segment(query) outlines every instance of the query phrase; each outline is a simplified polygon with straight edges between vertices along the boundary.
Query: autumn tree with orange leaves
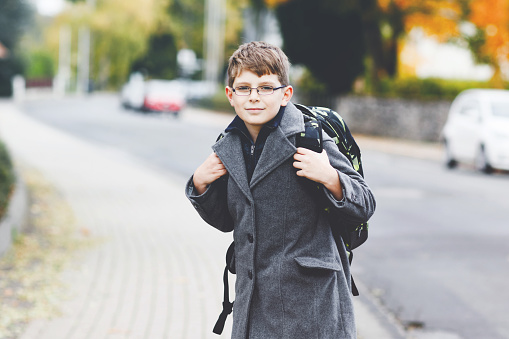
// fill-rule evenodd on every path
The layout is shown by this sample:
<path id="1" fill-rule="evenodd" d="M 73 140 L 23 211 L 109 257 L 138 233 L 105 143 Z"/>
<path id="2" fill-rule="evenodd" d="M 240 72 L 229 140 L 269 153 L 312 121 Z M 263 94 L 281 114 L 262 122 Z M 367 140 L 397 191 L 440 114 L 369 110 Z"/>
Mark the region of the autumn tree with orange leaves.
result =
<path id="1" fill-rule="evenodd" d="M 508 61 L 509 57 L 509 0 L 472 0 L 470 3 L 470 14 L 468 18 L 477 28 L 476 35 L 470 39 L 470 45 L 476 54 L 479 60 L 488 62 L 494 68 L 494 74 L 492 80 L 493 86 L 503 88 L 503 80 L 501 68 L 501 64 Z"/>
<path id="2" fill-rule="evenodd" d="M 422 29 L 427 35 L 435 37 L 438 41 L 446 41 L 460 35 L 459 26 L 463 16 L 465 2 L 461 0 L 376 0 L 377 4 L 377 9 L 372 10 L 379 11 L 378 26 L 382 32 L 380 34 L 379 49 L 372 52 L 371 54 L 377 78 L 384 75 L 393 76 L 397 74 L 397 63 L 400 41 L 406 35 L 413 29 L 418 27 Z M 373 38 L 368 37 L 367 41 L 368 45 Z M 377 60 L 383 57 L 383 63 Z"/>
<path id="3" fill-rule="evenodd" d="M 428 35 L 442 42 L 454 40 L 467 42 L 477 62 L 490 64 L 494 70 L 492 84 L 497 87 L 503 87 L 502 64 L 509 62 L 509 0 L 340 0 L 336 0 L 342 8 L 356 8 L 362 19 L 362 33 L 364 41 L 369 75 L 375 91 L 378 81 L 384 77 L 393 77 L 397 75 L 398 55 L 402 41 L 407 34 L 415 28 L 420 28 Z M 274 8 L 291 4 L 298 0 L 252 0 L 259 4 L 263 1 L 266 6 Z M 470 22 L 475 26 L 475 34 L 466 35 L 460 31 L 461 23 Z M 333 39 L 345 32 L 328 32 Z M 320 34 L 320 30 L 308 25 L 309 30 L 316 30 L 311 36 Z M 320 1 L 315 1 L 315 5 L 319 6 Z M 322 62 L 317 58 L 316 63 Z"/>
<path id="4" fill-rule="evenodd" d="M 428 35 L 432 35 L 442 41 L 459 36 L 459 24 L 464 16 L 465 8 L 465 1 L 459 0 L 343 0 L 338 2 L 342 10 L 355 10 L 360 15 L 362 23 L 362 35 L 364 42 L 369 71 L 370 81 L 375 91 L 379 80 L 384 77 L 393 77 L 397 75 L 398 56 L 400 40 L 415 27 L 421 27 Z M 288 5 L 298 0 L 264 0 L 266 5 L 276 7 L 284 5 Z M 353 34 L 349 32 L 329 32 L 332 38 L 343 34 Z M 316 29 L 308 26 L 309 30 Z M 316 6 L 320 4 L 315 1 Z M 320 34 L 318 30 L 315 35 Z"/>

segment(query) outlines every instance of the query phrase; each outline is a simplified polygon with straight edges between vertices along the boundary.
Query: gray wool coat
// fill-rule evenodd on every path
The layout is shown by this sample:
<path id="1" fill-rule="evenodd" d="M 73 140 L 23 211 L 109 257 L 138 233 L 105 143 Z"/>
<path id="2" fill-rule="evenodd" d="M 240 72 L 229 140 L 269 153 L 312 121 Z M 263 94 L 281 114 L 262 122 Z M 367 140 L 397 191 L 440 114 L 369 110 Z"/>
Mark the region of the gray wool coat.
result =
<path id="1" fill-rule="evenodd" d="M 250 183 L 248 182 L 240 139 L 236 133 L 228 133 L 212 147 L 227 169 L 228 176 L 213 183 L 201 196 L 194 189 L 191 178 L 187 184 L 186 194 L 202 218 L 212 226 L 223 232 L 232 231 L 235 243 L 236 277 L 232 339 L 299 339 L 356 338 L 356 332 L 350 286 L 350 272 L 346 250 L 341 245 L 339 252 L 331 233 L 331 225 L 323 206 L 317 203 L 318 199 L 309 192 L 293 166 L 293 156 L 296 151 L 296 134 L 304 131 L 303 114 L 289 102 L 279 126 L 268 137 Z M 351 166 L 347 159 L 340 153 L 332 140 L 324 134 L 324 145 L 333 167 L 337 169 L 344 195 L 343 201 L 337 201 L 325 188 L 319 193 L 329 201 L 337 217 L 336 227 L 341 227 L 341 222 L 366 222 L 375 211 L 375 201 L 372 193 L 363 179 Z"/>

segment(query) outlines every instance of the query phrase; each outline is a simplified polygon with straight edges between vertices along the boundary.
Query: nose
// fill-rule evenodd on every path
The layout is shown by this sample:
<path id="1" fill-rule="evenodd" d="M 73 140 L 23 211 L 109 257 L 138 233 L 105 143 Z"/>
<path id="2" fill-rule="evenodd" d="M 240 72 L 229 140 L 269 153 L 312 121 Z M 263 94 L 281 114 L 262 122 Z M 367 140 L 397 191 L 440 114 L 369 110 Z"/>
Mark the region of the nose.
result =
<path id="1" fill-rule="evenodd" d="M 258 89 L 256 88 L 252 88 L 251 91 L 250 96 L 249 94 L 250 101 L 255 101 L 259 100 L 259 96 Z"/>

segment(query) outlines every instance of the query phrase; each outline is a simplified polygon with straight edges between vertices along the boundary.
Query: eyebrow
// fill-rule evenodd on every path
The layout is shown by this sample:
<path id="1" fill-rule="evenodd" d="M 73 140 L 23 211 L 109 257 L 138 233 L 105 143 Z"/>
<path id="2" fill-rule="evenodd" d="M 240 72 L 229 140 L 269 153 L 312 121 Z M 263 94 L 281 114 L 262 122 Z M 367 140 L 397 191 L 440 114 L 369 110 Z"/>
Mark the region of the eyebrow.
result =
<path id="1" fill-rule="evenodd" d="M 270 82 L 263 82 L 259 84 L 258 83 L 258 87 L 263 86 L 270 86 L 277 87 L 277 84 Z M 251 84 L 250 84 L 246 82 L 242 82 L 237 84 L 236 83 L 236 87 L 241 86 L 246 86 L 251 87 Z"/>

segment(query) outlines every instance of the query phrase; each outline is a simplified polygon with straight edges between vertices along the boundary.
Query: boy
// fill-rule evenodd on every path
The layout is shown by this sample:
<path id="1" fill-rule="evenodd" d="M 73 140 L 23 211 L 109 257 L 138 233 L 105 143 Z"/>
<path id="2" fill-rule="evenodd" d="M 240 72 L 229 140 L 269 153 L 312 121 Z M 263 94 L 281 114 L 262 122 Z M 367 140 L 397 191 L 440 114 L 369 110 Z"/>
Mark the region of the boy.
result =
<path id="1" fill-rule="evenodd" d="M 237 115 L 213 147 L 213 153 L 196 170 L 186 187 L 186 195 L 206 222 L 224 232 L 234 231 L 236 279 L 232 339 L 294 339 L 355 338 L 356 334 L 350 288 L 350 273 L 346 249 L 338 250 L 330 226 L 340 227 L 341 223 L 365 223 L 375 211 L 375 200 L 368 186 L 337 148 L 332 139 L 324 134 L 324 151 L 320 154 L 304 148 L 296 148 L 296 136 L 305 130 L 303 115 L 290 101 L 294 91 L 289 82 L 289 60 L 279 48 L 263 42 L 252 42 L 240 46 L 229 61 L 226 95 Z M 309 191 L 304 177 L 322 185 L 319 197 Z M 324 206 L 324 200 L 337 218 L 332 226 Z"/>

